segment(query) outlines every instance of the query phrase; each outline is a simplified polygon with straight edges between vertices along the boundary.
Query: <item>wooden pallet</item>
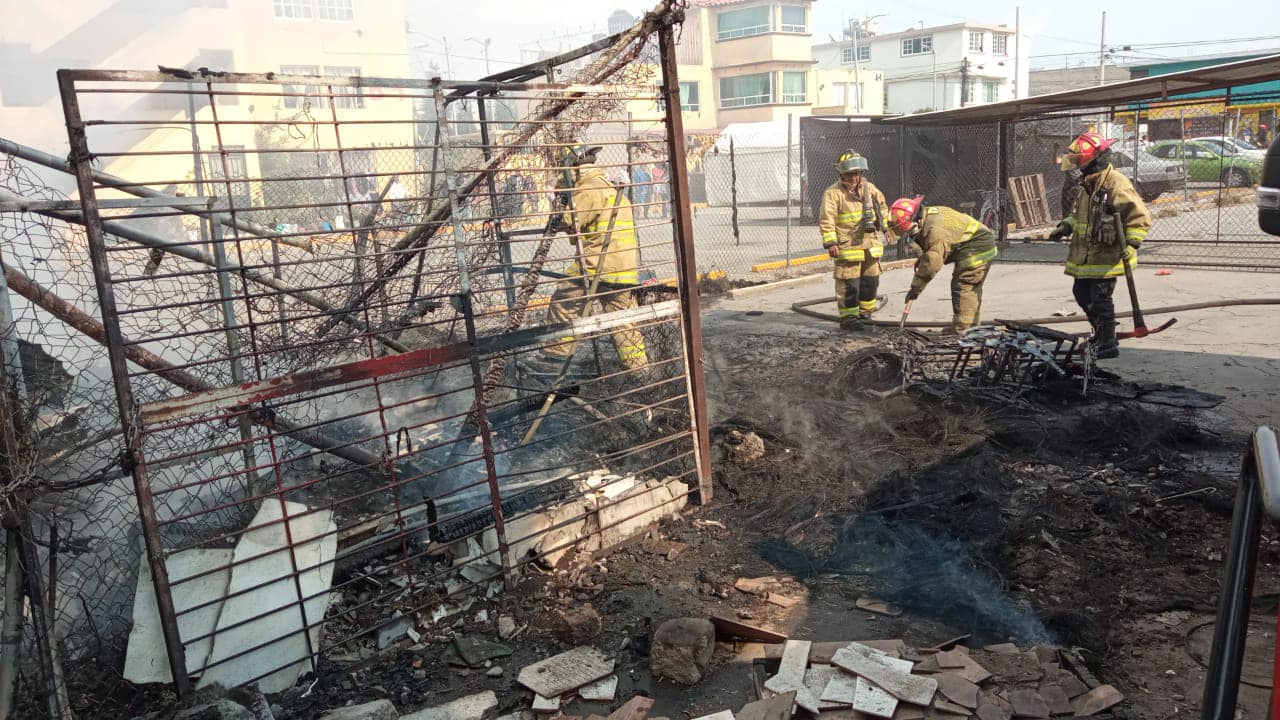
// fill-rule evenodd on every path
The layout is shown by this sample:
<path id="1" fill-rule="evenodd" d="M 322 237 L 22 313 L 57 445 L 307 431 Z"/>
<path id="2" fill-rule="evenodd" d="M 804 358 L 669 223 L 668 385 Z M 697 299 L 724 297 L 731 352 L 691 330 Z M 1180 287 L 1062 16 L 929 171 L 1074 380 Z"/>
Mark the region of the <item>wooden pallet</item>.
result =
<path id="1" fill-rule="evenodd" d="M 1009 177 L 1010 198 L 1013 206 L 1017 226 L 1021 228 L 1038 227 L 1053 224 L 1054 219 L 1050 212 L 1047 201 L 1042 174 L 1035 174 L 1025 176 Z"/>

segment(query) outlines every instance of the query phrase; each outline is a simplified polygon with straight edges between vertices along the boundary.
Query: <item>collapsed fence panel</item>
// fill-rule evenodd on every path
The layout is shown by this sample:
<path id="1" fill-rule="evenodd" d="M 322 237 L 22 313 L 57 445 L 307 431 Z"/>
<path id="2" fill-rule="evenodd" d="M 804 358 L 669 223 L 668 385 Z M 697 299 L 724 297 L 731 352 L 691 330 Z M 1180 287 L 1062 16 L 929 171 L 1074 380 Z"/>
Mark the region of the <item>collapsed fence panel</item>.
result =
<path id="1" fill-rule="evenodd" d="M 81 531 L 113 503 L 110 521 L 127 529 L 91 552 L 112 559 L 99 567 L 68 557 L 77 574 L 49 578 L 70 599 L 110 586 L 113 600 L 103 607 L 54 605 L 77 709 L 139 707 L 120 688 L 173 682 L 180 691 L 216 683 L 282 691 L 307 672 L 326 673 L 463 612 L 470 597 L 509 589 L 526 566 L 611 546 L 694 500 L 710 499 L 693 253 L 689 222 L 679 125 L 662 108 L 677 107 L 669 26 L 639 30 L 588 59 L 577 84 L 534 82 L 464 83 L 318 77 L 82 71 L 60 72 L 80 209 L 38 204 L 52 247 L 20 249 L 5 267 L 26 318 L 84 334 L 99 372 L 73 381 L 95 389 L 91 438 L 71 428 L 59 444 L 66 473 L 106 460 L 88 503 L 59 517 Z M 566 267 L 591 265 L 577 248 L 585 228 L 557 226 L 576 176 L 564 149 L 598 145 L 595 167 L 625 196 L 636 191 L 629 172 L 637 157 L 673 167 L 663 198 L 633 203 L 630 223 L 611 220 L 607 235 L 633 229 L 641 262 L 634 279 L 565 274 Z M 190 129 L 130 142 L 129 129 L 153 125 L 160 114 Z M 546 354 L 572 358 L 547 373 Z M 71 642 L 90 625 L 99 642 Z M 62 553 L 85 553 L 81 542 L 63 542 Z M 73 289 L 55 281 L 71 274 L 82 278 Z M 102 390 L 114 386 L 118 414 Z"/>

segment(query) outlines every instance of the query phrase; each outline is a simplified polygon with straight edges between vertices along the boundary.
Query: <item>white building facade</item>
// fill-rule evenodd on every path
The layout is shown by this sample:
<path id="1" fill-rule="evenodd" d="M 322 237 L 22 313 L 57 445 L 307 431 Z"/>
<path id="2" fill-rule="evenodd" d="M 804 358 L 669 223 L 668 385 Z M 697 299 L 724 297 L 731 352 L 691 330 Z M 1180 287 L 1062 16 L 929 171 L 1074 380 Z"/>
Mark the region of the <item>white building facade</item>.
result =
<path id="1" fill-rule="evenodd" d="M 904 114 L 1009 100 L 1027 95 L 1029 65 L 1027 42 L 1006 25 L 959 23 L 886 34 L 861 33 L 842 42 L 814 45 L 813 56 L 819 68 L 872 68 L 883 74 L 885 113 Z"/>

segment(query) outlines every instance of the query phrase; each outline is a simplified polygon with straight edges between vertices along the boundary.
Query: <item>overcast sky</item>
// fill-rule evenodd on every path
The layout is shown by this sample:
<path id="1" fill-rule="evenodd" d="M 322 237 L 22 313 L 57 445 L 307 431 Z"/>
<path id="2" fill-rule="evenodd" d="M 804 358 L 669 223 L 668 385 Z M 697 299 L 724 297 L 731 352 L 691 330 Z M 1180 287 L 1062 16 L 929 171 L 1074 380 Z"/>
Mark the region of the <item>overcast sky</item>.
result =
<path id="1" fill-rule="evenodd" d="M 1096 64 L 1103 11 L 1107 10 L 1107 46 L 1177 43 L 1177 47 L 1137 48 L 1123 56 L 1127 59 L 1183 58 L 1190 56 L 1280 47 L 1280 2 L 1256 1 L 1215 6 L 1189 0 L 1146 2 L 1090 0 L 1045 0 L 1021 3 L 1021 27 L 1029 42 L 1033 67 Z M 406 0 L 411 44 L 421 44 L 422 62 L 438 62 L 442 72 L 445 65 L 443 36 L 448 36 L 451 71 L 455 78 L 478 77 L 484 70 L 482 43 L 465 38 L 490 39 L 489 56 L 493 71 L 523 63 L 522 47 L 541 40 L 544 47 L 571 46 L 590 40 L 590 31 L 604 32 L 607 16 L 618 8 L 638 15 L 655 3 L 632 0 Z M 899 31 L 923 21 L 926 26 L 968 21 L 1014 26 L 1016 3 L 1000 0 L 969 0 L 959 3 L 936 0 L 871 0 L 864 2 L 817 0 L 814 4 L 814 42 L 829 42 L 829 34 L 838 37 L 843 18 L 884 14 L 878 21 L 881 32 Z M 1238 38 L 1261 38 L 1253 41 L 1216 45 L 1192 43 Z M 559 38 L 566 33 L 576 34 L 571 38 Z"/>

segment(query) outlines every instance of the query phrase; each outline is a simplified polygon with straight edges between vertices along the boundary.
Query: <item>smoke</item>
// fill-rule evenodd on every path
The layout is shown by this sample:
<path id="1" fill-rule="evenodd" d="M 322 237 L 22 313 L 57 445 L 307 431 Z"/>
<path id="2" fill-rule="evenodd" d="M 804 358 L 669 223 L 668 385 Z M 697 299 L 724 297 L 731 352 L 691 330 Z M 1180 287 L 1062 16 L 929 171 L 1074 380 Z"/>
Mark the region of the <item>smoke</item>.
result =
<path id="1" fill-rule="evenodd" d="M 943 619 L 961 626 L 968 625 L 973 632 L 989 633 L 1025 644 L 1052 644 L 1052 634 L 1029 609 L 1016 602 L 992 575 L 980 568 L 964 543 L 954 538 L 940 537 L 914 525 L 892 524 L 877 515 L 859 515 L 847 520 L 838 528 L 835 544 L 826 558 L 812 557 L 800 548 L 780 539 L 767 539 L 758 544 L 757 550 L 769 561 L 794 573 L 803 575 L 824 573 L 867 576 L 879 597 L 919 613 Z"/>

